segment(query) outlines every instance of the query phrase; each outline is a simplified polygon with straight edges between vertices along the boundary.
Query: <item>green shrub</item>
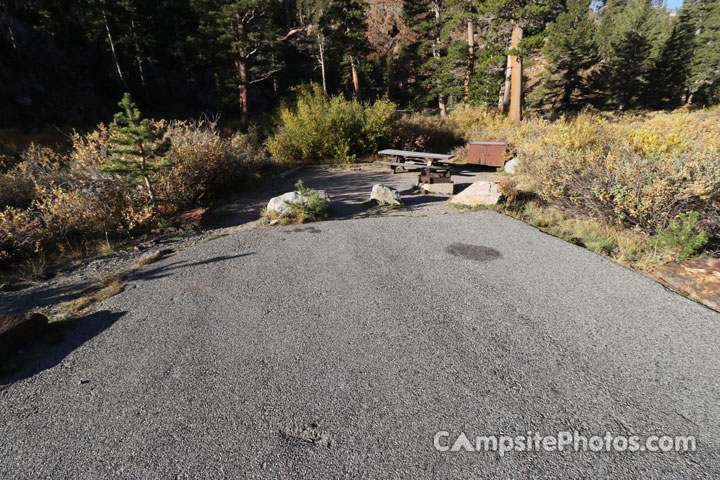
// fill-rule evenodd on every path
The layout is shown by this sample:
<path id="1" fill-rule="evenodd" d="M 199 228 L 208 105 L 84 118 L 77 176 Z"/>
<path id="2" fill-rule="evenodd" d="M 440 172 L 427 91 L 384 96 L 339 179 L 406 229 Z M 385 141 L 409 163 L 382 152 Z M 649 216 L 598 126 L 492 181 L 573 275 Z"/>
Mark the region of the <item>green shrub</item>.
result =
<path id="1" fill-rule="evenodd" d="M 274 158 L 284 161 L 307 163 L 329 160 L 348 162 L 354 161 L 359 155 L 372 153 L 392 138 L 393 118 L 396 106 L 387 99 L 382 99 L 370 104 L 345 99 L 341 96 L 327 97 L 319 86 L 315 84 L 297 88 L 297 100 L 295 105 L 282 107 L 277 114 L 279 125 L 278 131 L 265 144 Z"/>
<path id="2" fill-rule="evenodd" d="M 300 178 L 295 185 L 297 192 L 301 195 L 307 197 L 308 202 L 295 203 L 287 202 L 293 212 L 291 216 L 296 223 L 312 222 L 327 218 L 328 202 L 326 198 L 320 196 L 319 191 L 306 187 Z"/>
<path id="3" fill-rule="evenodd" d="M 675 219 L 671 220 L 667 229 L 664 229 L 658 225 L 656 230 L 657 236 L 653 241 L 657 246 L 666 248 L 677 253 L 677 260 L 682 261 L 686 260 L 708 243 L 708 234 L 702 231 L 696 231 L 696 227 L 698 222 L 698 212 L 693 211 L 686 214 L 681 214 Z"/>

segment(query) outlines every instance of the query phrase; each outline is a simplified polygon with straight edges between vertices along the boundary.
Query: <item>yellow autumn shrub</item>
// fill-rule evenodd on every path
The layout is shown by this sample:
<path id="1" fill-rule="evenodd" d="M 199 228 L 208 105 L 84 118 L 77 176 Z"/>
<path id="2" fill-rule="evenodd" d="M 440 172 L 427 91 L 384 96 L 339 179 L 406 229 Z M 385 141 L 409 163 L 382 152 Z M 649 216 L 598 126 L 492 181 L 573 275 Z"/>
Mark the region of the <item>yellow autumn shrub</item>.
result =
<path id="1" fill-rule="evenodd" d="M 179 121 L 170 123 L 168 130 L 171 143 L 167 156 L 172 162 L 172 167 L 161 173 L 157 179 L 157 188 L 166 202 L 179 207 L 209 200 L 232 189 L 245 185 L 257 179 L 258 175 L 270 164 L 269 159 L 263 149 L 259 133 L 252 129 L 246 134 L 236 134 L 229 138 L 220 137 L 214 123 Z"/>
<path id="2" fill-rule="evenodd" d="M 578 210 L 605 221 L 641 228 L 652 235 L 658 225 L 664 229 L 673 218 L 690 211 L 698 211 L 700 219 L 699 226 L 716 239 L 720 237 L 720 111 L 689 112 L 685 111 L 616 115 L 585 112 L 574 118 L 552 121 L 531 116 L 520 123 L 513 123 L 506 117 L 491 110 L 460 107 L 449 114 L 446 123 L 452 125 L 456 132 L 467 140 L 508 141 L 510 154 L 519 158 L 523 185 L 531 185 L 535 193 L 548 203 Z"/>
<path id="3" fill-rule="evenodd" d="M 718 211 L 720 204 L 720 158 L 717 153 L 720 142 L 720 115 L 716 115 L 714 123 L 704 114 L 677 113 L 673 114 L 657 114 L 647 117 L 628 117 L 613 121 L 594 114 L 583 114 L 572 120 L 543 125 L 543 135 L 522 139 L 515 144 L 524 174 L 532 178 L 537 193 L 547 201 L 578 209 L 607 220 L 641 228 L 652 233 L 657 226 L 665 227 L 676 216 L 691 211 L 699 211 L 703 228 L 717 235 L 719 226 Z"/>
<path id="4" fill-rule="evenodd" d="M 47 253 L 57 253 L 101 239 L 120 238 L 148 230 L 154 226 L 161 215 L 171 215 L 191 204 L 205 202 L 231 188 L 253 180 L 268 162 L 257 133 L 238 134 L 230 138 L 220 137 L 214 126 L 198 122 L 171 122 L 167 127 L 172 146 L 168 154 L 173 163 L 172 167 L 158 173 L 152 178 L 160 197 L 158 211 L 154 211 L 148 201 L 146 190 L 140 185 L 129 184 L 127 179 L 104 172 L 102 168 L 108 161 L 111 146 L 107 127 L 102 124 L 86 135 L 74 135 L 71 149 L 65 156 L 47 148 L 31 145 L 11 168 L 0 175 L 0 264 L 6 264 Z"/>
<path id="5" fill-rule="evenodd" d="M 393 133 L 393 121 L 396 105 L 386 99 L 381 99 L 371 103 L 365 103 L 354 100 L 347 100 L 341 96 L 328 97 L 317 84 L 300 86 L 296 89 L 297 99 L 294 105 L 281 107 L 277 113 L 278 127 L 277 132 L 266 141 L 267 148 L 272 156 L 278 160 L 305 163 L 324 161 L 352 162 L 359 156 L 376 152 L 378 148 L 387 144 Z"/>

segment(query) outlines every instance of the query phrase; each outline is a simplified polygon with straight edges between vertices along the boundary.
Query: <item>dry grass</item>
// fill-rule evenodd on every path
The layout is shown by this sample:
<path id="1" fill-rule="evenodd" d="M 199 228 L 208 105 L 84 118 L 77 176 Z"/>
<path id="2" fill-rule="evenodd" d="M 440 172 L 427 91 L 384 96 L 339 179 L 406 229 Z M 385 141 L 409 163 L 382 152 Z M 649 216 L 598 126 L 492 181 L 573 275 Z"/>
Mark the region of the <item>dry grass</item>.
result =
<path id="1" fill-rule="evenodd" d="M 102 124 L 85 136 L 76 135 L 68 152 L 64 153 L 32 144 L 14 161 L 0 168 L 0 267 L 12 267 L 26 260 L 34 262 L 44 254 L 49 261 L 58 256 L 70 261 L 79 250 L 103 254 L 113 252 L 113 241 L 150 231 L 162 221 L 188 206 L 209 203 L 232 190 L 258 180 L 270 163 L 258 133 L 237 134 L 229 138 L 220 136 L 212 123 L 174 121 L 169 123 L 167 133 L 172 146 L 167 155 L 173 166 L 154 175 L 153 181 L 159 200 L 158 208 L 151 207 L 143 186 L 136 184 L 129 185 L 127 179 L 107 174 L 103 169 L 111 146 L 109 130 Z"/>
<path id="2" fill-rule="evenodd" d="M 59 314 L 54 317 L 55 320 L 61 320 L 79 318 L 92 312 L 95 307 L 107 299 L 122 292 L 126 285 L 125 281 L 130 274 L 138 267 L 133 268 L 110 274 L 105 274 L 95 283 L 85 288 L 75 299 L 59 304 L 57 308 Z"/>
<path id="3" fill-rule="evenodd" d="M 150 253 L 152 254 L 148 254 L 141 257 L 138 262 L 138 266 L 143 266 L 154 263 L 163 257 L 160 253 Z"/>
<path id="4" fill-rule="evenodd" d="M 564 210 L 558 207 L 532 200 L 525 203 L 500 206 L 497 210 L 534 226 L 547 233 L 590 250 L 631 268 L 643 271 L 651 271 L 663 264 L 673 260 L 674 253 L 657 247 L 651 241 L 651 236 L 639 229 L 628 229 L 616 224 L 610 224 L 603 221 Z"/>

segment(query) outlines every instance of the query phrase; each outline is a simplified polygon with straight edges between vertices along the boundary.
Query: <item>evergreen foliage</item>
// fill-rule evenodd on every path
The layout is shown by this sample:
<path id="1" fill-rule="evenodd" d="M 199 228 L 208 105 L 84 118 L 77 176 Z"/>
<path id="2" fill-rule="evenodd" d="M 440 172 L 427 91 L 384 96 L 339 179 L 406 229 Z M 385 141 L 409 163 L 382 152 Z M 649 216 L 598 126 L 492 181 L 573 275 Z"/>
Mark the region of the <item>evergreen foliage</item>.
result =
<path id="1" fill-rule="evenodd" d="M 543 53 L 548 64 L 541 93 L 544 102 L 549 103 L 554 107 L 566 110 L 571 109 L 576 105 L 575 95 L 582 98 L 590 92 L 587 79 L 589 70 L 597 64 L 600 59 L 594 37 L 594 26 L 590 17 L 590 0 L 568 0 L 568 11 L 559 15 L 555 23 L 549 27 L 548 38 L 543 49 Z"/>
<path id="2" fill-rule="evenodd" d="M 690 58 L 691 63 L 688 81 L 690 92 L 696 103 L 707 104 L 717 104 L 720 100 L 720 0 L 697 0 L 689 7 L 696 22 L 697 36 L 695 40 L 696 50 Z"/>
<path id="3" fill-rule="evenodd" d="M 151 179 L 153 175 L 170 166 L 171 162 L 164 156 L 170 148 L 169 139 L 165 138 L 166 126 L 142 117 L 140 112 L 136 105 L 132 102 L 130 94 L 126 93 L 118 104 L 122 111 L 115 114 L 113 123 L 109 125 L 111 150 L 108 164 L 102 169 L 106 172 L 134 179 L 143 178 L 151 203 L 156 206 L 156 199 Z"/>
<path id="4" fill-rule="evenodd" d="M 631 0 L 625 5 L 620 14 L 613 16 L 614 30 L 605 41 L 605 56 L 603 69 L 604 85 L 610 103 L 620 109 L 626 109 L 639 106 L 647 99 L 650 88 L 659 35 L 662 27 L 658 11 L 652 5 L 652 0 Z"/>
<path id="5" fill-rule="evenodd" d="M 514 53 L 524 59 L 526 67 L 545 65 L 545 78 L 536 78 L 541 69 L 526 69 L 526 91 L 541 84 L 537 106 L 562 111 L 591 104 L 598 108 L 672 108 L 688 103 L 702 106 L 720 103 L 720 0 L 687 0 L 682 10 L 673 13 L 658 0 L 608 0 L 590 5 L 582 0 L 265 0 L 114 0 L 5 0 L 0 2 L 0 69 L 7 80 L 1 91 L 0 125 L 16 126 L 19 121 L 82 125 L 104 120 L 106 107 L 127 91 L 155 116 L 183 116 L 222 111 L 225 118 L 239 116 L 243 126 L 277 109 L 299 83 L 318 82 L 327 96 L 341 93 L 371 100 L 385 96 L 405 110 L 450 110 L 459 103 L 494 105 L 504 95 L 507 54 Z M 523 28 L 523 39 L 516 52 L 509 51 L 512 26 Z"/>

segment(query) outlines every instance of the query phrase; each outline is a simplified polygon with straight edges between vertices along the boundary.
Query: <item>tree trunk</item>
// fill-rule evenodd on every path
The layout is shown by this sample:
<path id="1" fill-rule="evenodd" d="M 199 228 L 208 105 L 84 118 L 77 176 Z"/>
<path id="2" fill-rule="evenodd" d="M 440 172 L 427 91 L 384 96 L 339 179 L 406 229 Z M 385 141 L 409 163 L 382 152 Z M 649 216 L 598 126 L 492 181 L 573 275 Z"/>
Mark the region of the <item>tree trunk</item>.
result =
<path id="1" fill-rule="evenodd" d="M 134 19 L 131 19 L 131 26 L 133 37 L 133 41 L 135 52 L 135 59 L 138 67 L 138 71 L 145 100 L 148 102 L 150 102 L 149 90 L 147 84 L 143 65 L 143 61 L 140 48 L 137 40 L 137 36 L 135 28 L 135 23 Z"/>
<path id="2" fill-rule="evenodd" d="M 446 104 L 443 96 L 441 92 L 438 95 L 438 105 L 441 119 L 442 118 L 446 118 Z"/>
<path id="3" fill-rule="evenodd" d="M 8 13 L 6 4 L 3 1 L 0 5 L 6 25 L 8 38 L 11 44 L 14 51 L 17 51 L 17 46 L 15 38 L 14 31 L 12 27 L 12 19 Z"/>
<path id="4" fill-rule="evenodd" d="M 324 53 L 325 47 L 325 40 L 322 34 L 318 33 L 317 37 L 318 41 L 319 51 L 319 58 L 321 70 L 323 91 L 327 96 L 327 91 L 326 74 Z"/>
<path id="5" fill-rule="evenodd" d="M 503 114 L 507 114 L 509 110 L 510 104 L 511 82 L 511 68 L 512 64 L 510 55 L 507 58 L 505 73 L 505 80 L 504 85 L 501 89 L 498 108 Z"/>
<path id="6" fill-rule="evenodd" d="M 147 174 L 147 162 L 143 145 L 141 143 L 140 147 L 141 163 L 141 168 L 142 176 L 144 180 L 150 199 L 152 205 L 155 209 L 157 207 L 156 196 L 148 175 Z"/>
<path id="7" fill-rule="evenodd" d="M 354 92 L 357 100 L 360 101 L 361 99 L 361 95 L 360 86 L 355 57 L 350 55 L 350 62 L 352 77 Z"/>
<path id="8" fill-rule="evenodd" d="M 249 124 L 249 96 L 248 92 L 249 86 L 248 82 L 247 61 L 243 58 L 236 60 L 239 79 L 239 100 L 241 111 L 241 123 L 244 128 Z"/>
<path id="9" fill-rule="evenodd" d="M 157 207 L 157 203 L 155 193 L 150 181 L 149 177 L 147 175 L 143 175 L 143 177 L 153 207 Z"/>
<path id="10" fill-rule="evenodd" d="M 118 76 L 125 92 L 129 92 L 129 89 L 121 68 L 115 47 L 114 41 L 110 30 L 105 11 L 103 9 L 102 14 L 105 28 L 107 33 L 108 39 L 110 46 L 112 55 Z"/>
<path id="11" fill-rule="evenodd" d="M 509 116 L 512 121 L 517 122 L 522 121 L 522 57 L 518 55 L 511 55 L 512 65 L 512 70 L 510 104 Z M 523 36 L 523 28 L 514 24 L 511 45 L 511 49 L 517 49 L 520 42 Z"/>
<path id="12" fill-rule="evenodd" d="M 468 105 L 469 97 L 470 84 L 474 63 L 474 36 L 472 20 L 468 20 L 467 27 L 468 56 L 466 66 L 464 82 L 464 103 Z"/>

